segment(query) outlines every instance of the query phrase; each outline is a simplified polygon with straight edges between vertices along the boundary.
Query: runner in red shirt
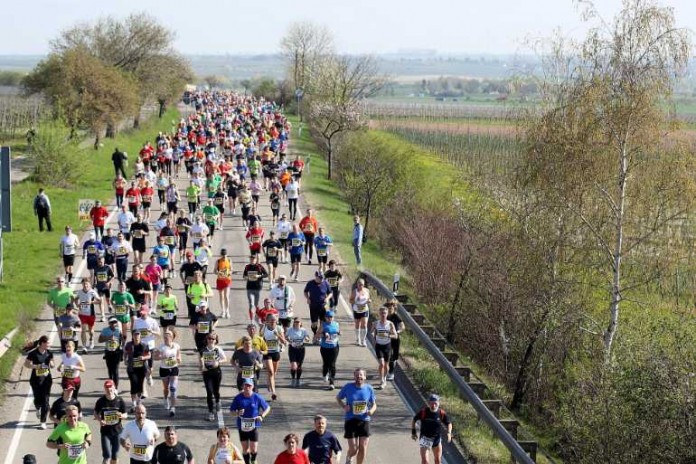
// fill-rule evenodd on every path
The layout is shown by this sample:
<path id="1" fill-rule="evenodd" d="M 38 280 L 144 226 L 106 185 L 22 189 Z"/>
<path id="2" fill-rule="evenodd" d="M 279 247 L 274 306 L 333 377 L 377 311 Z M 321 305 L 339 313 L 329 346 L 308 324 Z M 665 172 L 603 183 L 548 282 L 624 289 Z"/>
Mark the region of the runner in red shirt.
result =
<path id="1" fill-rule="evenodd" d="M 252 255 L 258 255 L 261 250 L 261 245 L 263 241 L 265 233 L 264 229 L 257 222 L 255 226 L 251 228 L 247 231 L 246 238 L 249 244 L 250 251 Z"/>
<path id="2" fill-rule="evenodd" d="M 308 209 L 306 216 L 302 218 L 299 224 L 299 227 L 305 237 L 305 253 L 308 259 L 308 264 L 312 265 L 312 261 L 314 246 L 314 237 L 318 229 L 318 223 L 313 213 L 313 209 Z"/>
<path id="3" fill-rule="evenodd" d="M 127 204 L 129 209 L 135 217 L 138 213 L 138 209 L 141 202 L 141 197 L 140 190 L 136 186 L 135 182 L 132 181 L 129 189 L 125 192 Z"/>
<path id="4" fill-rule="evenodd" d="M 143 211 L 143 219 L 145 222 L 149 222 L 150 216 L 150 209 L 153 197 L 155 193 L 149 181 L 146 180 L 144 183 L 144 187 L 140 190 L 140 194 L 142 203 Z"/>
<path id="5" fill-rule="evenodd" d="M 115 191 L 116 201 L 117 208 L 121 209 L 120 208 L 123 203 L 126 185 L 126 180 L 119 174 L 113 181 L 112 185 Z"/>
<path id="6" fill-rule="evenodd" d="M 286 435 L 283 441 L 286 447 L 285 451 L 281 452 L 275 459 L 274 464 L 311 464 L 307 455 L 300 447 L 299 438 L 295 433 L 291 433 Z"/>
<path id="7" fill-rule="evenodd" d="M 101 201 L 97 200 L 94 207 L 91 209 L 89 214 L 93 224 L 95 231 L 96 239 L 100 240 L 104 233 L 105 222 L 109 215 L 108 211 L 103 205 L 102 207 Z"/>
<path id="8" fill-rule="evenodd" d="M 266 319 L 269 314 L 279 317 L 279 311 L 273 307 L 270 299 L 265 297 L 264 302 L 264 306 L 260 308 L 256 307 L 255 313 L 257 320 L 257 324 L 261 325 L 265 323 Z"/>

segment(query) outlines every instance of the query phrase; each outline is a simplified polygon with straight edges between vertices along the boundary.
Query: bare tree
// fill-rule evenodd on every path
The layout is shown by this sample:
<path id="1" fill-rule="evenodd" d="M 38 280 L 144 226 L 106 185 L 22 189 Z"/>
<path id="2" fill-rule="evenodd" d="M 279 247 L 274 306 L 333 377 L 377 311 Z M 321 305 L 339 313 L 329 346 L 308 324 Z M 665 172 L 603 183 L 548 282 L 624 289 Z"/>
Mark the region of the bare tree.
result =
<path id="1" fill-rule="evenodd" d="M 611 359 L 612 346 L 619 326 L 619 312 L 622 300 L 634 285 L 651 278 L 651 271 L 662 263 L 671 240 L 663 240 L 669 228 L 683 224 L 691 207 L 693 180 L 689 174 L 693 162 L 678 143 L 666 139 L 665 132 L 674 122 L 663 104 L 670 99 L 675 76 L 683 74 L 690 54 L 686 31 L 675 28 L 672 9 L 658 7 L 650 0 L 625 0 L 623 9 L 611 24 L 601 22 L 572 55 L 552 62 L 555 76 L 568 71 L 569 78 L 544 87 L 546 106 L 528 132 L 526 180 L 544 208 L 563 223 L 574 248 L 582 251 L 591 277 L 603 280 L 607 289 L 608 323 L 595 331 L 602 338 L 606 361 Z M 590 2 L 585 17 L 592 19 L 599 18 Z M 654 246 L 660 246 L 662 253 L 654 253 Z"/>

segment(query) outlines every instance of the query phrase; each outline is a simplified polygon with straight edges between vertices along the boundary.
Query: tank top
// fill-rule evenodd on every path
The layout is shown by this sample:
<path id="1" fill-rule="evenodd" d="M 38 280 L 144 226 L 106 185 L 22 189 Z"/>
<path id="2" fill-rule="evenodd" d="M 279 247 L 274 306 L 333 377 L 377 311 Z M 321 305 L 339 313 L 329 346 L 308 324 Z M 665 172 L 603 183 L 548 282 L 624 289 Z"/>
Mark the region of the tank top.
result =
<path id="1" fill-rule="evenodd" d="M 282 329 L 277 325 L 275 330 L 271 330 L 264 326 L 264 332 L 263 337 L 266 342 L 268 349 L 268 353 L 276 353 L 280 351 L 280 342 L 278 338 L 278 331 Z"/>
<path id="2" fill-rule="evenodd" d="M 220 447 L 215 444 L 214 464 L 226 464 L 229 458 L 230 462 L 241 459 L 231 445 L 225 448 Z"/>
<path id="3" fill-rule="evenodd" d="M 391 339 L 390 336 L 391 332 L 391 328 L 393 325 L 391 321 L 387 321 L 383 323 L 379 320 L 375 324 L 375 329 L 376 333 L 375 340 L 376 344 L 381 345 L 387 345 L 391 343 Z"/>
<path id="4" fill-rule="evenodd" d="M 368 311 L 369 309 L 367 305 L 370 297 L 369 292 L 370 291 L 365 288 L 360 292 L 356 290 L 355 295 L 353 309 L 355 312 L 362 313 Z"/>
<path id="5" fill-rule="evenodd" d="M 231 264 L 229 258 L 219 258 L 217 261 L 217 274 L 218 278 L 225 279 L 229 279 L 231 274 Z"/>
<path id="6" fill-rule="evenodd" d="M 179 350 L 179 346 L 177 343 L 173 343 L 171 347 L 170 347 L 165 344 L 160 345 L 157 349 L 159 352 L 161 357 L 160 362 L 160 368 L 171 369 L 178 366 L 176 355 Z"/>

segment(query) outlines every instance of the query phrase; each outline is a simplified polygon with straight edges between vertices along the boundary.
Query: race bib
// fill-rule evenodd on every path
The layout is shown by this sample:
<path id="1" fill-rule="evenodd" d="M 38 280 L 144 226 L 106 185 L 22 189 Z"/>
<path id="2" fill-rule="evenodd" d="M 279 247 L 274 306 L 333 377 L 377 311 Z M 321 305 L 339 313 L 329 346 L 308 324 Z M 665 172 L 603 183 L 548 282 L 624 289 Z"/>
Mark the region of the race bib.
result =
<path id="1" fill-rule="evenodd" d="M 259 243 L 261 238 L 260 236 L 256 235 L 252 235 L 250 238 L 252 243 Z"/>
<path id="2" fill-rule="evenodd" d="M 133 230 L 132 234 L 134 238 L 138 238 L 138 239 L 143 237 L 143 231 L 139 229 L 134 229 L 136 230 Z"/>
<path id="3" fill-rule="evenodd" d="M 172 320 L 175 318 L 176 314 L 173 312 L 167 311 L 163 311 L 162 314 L 163 319 L 168 320 Z"/>
<path id="4" fill-rule="evenodd" d="M 70 445 L 66 448 L 68 457 L 70 459 L 76 459 L 80 457 L 84 450 L 84 448 L 83 444 L 78 444 L 80 445 Z"/>
<path id="5" fill-rule="evenodd" d="M 283 239 L 287 239 L 289 235 L 289 232 L 281 232 L 280 234 L 280 238 Z"/>
<path id="6" fill-rule="evenodd" d="M 39 367 L 35 368 L 35 375 L 40 377 L 44 377 L 50 374 L 50 370 L 46 365 L 42 365 Z"/>
<path id="7" fill-rule="evenodd" d="M 127 199 L 128 203 L 133 204 L 137 203 L 136 202 L 136 197 L 131 195 L 127 197 Z"/>
<path id="8" fill-rule="evenodd" d="M 175 237 L 173 236 L 165 236 L 165 244 L 170 245 L 175 245 Z"/>
<path id="9" fill-rule="evenodd" d="M 143 329 L 139 329 L 139 331 L 141 335 L 143 338 L 147 337 L 151 334 L 150 330 L 146 328 L 141 328 Z"/>
<path id="10" fill-rule="evenodd" d="M 338 286 L 338 277 L 330 277 L 326 279 L 331 287 L 335 287 Z"/>
<path id="11" fill-rule="evenodd" d="M 296 238 L 293 238 L 291 241 L 291 243 L 293 247 L 297 247 L 301 246 L 301 240 Z"/>
<path id="12" fill-rule="evenodd" d="M 194 232 L 193 234 L 193 238 L 199 240 L 203 237 L 203 234 L 200 232 Z"/>
<path id="13" fill-rule="evenodd" d="M 211 325 L 209 321 L 204 321 L 206 322 L 198 322 L 197 325 L 197 332 L 201 334 L 206 334 L 210 332 L 210 329 Z"/>
<path id="14" fill-rule="evenodd" d="M 242 378 L 250 378 L 254 377 L 254 367 L 252 366 L 242 366 L 241 369 L 241 374 Z"/>
<path id="15" fill-rule="evenodd" d="M 215 197 L 214 202 L 215 205 L 223 205 L 224 203 L 224 198 L 222 197 Z"/>
<path id="16" fill-rule="evenodd" d="M 147 453 L 148 445 L 133 445 L 131 448 L 132 453 L 137 456 L 145 456 Z"/>
<path id="17" fill-rule="evenodd" d="M 159 250 L 158 253 L 160 259 L 167 259 L 169 256 L 169 249 L 167 248 L 163 248 Z"/>
<path id="18" fill-rule="evenodd" d="M 133 360 L 132 366 L 134 367 L 132 368 L 140 368 L 144 366 L 144 361 L 142 360 Z"/>
<path id="19" fill-rule="evenodd" d="M 307 223 L 309 224 L 306 224 L 303 230 L 308 233 L 312 234 L 313 232 L 313 227 L 311 223 Z"/>
<path id="20" fill-rule="evenodd" d="M 323 257 L 327 256 L 327 249 L 317 249 L 317 256 Z"/>
<path id="21" fill-rule="evenodd" d="M 185 233 L 187 229 L 186 226 L 182 225 L 178 225 L 177 228 L 178 232 L 181 233 Z"/>
<path id="22" fill-rule="evenodd" d="M 172 368 L 177 366 L 177 359 L 174 357 L 169 357 L 164 360 L 164 365 L 168 368 Z"/>
<path id="23" fill-rule="evenodd" d="M 418 443 L 421 448 L 428 448 L 428 449 L 432 448 L 434 443 L 434 439 L 425 436 L 421 436 Z"/>
<path id="24" fill-rule="evenodd" d="M 57 318 L 66 314 L 66 309 L 64 308 L 56 308 L 54 311 L 54 317 Z"/>
<path id="25" fill-rule="evenodd" d="M 97 281 L 102 283 L 107 281 L 107 274 L 106 274 L 101 273 L 96 275 Z"/>
<path id="26" fill-rule="evenodd" d="M 266 340 L 268 351 L 276 352 L 279 348 L 279 344 L 278 340 Z"/>
<path id="27" fill-rule="evenodd" d="M 142 195 L 142 201 L 145 202 L 151 202 L 152 200 L 152 196 L 150 195 Z"/>
<path id="28" fill-rule="evenodd" d="M 119 305 L 115 305 L 115 314 L 119 316 L 123 316 L 127 314 L 127 309 L 126 305 L 120 304 Z"/>
<path id="29" fill-rule="evenodd" d="M 80 314 L 84 316 L 88 316 L 91 315 L 91 304 L 89 303 L 81 303 L 80 306 Z"/>
<path id="30" fill-rule="evenodd" d="M 241 424 L 241 428 L 240 426 L 241 431 L 245 432 L 249 432 L 253 431 L 256 427 L 256 422 L 255 418 L 241 418 L 240 420 Z"/>
<path id="31" fill-rule="evenodd" d="M 108 425 L 115 425 L 119 423 L 120 419 L 120 415 L 119 411 L 115 410 L 104 410 L 103 413 L 103 421 Z"/>
<path id="32" fill-rule="evenodd" d="M 119 247 L 117 250 L 117 255 L 122 256 L 124 256 L 128 254 L 128 249 L 124 247 Z"/>
<path id="33" fill-rule="evenodd" d="M 366 413 L 367 409 L 367 401 L 357 401 L 353 402 L 352 407 L 353 414 L 357 415 L 361 415 Z"/>
<path id="34" fill-rule="evenodd" d="M 291 341 L 291 346 L 295 348 L 302 348 L 304 345 L 304 339 L 294 339 L 292 340 Z"/>
<path id="35" fill-rule="evenodd" d="M 186 276 L 185 281 L 186 284 L 190 284 L 194 282 L 194 276 Z"/>
<path id="36" fill-rule="evenodd" d="M 97 253 L 97 249 L 96 246 L 92 245 L 89 245 L 87 248 L 88 255 L 89 254 L 95 254 Z"/>
<path id="37" fill-rule="evenodd" d="M 390 330 L 380 329 L 378 331 L 377 329 L 376 340 L 379 342 L 385 343 L 390 341 Z"/>
<path id="38" fill-rule="evenodd" d="M 106 341 L 106 349 L 109 351 L 115 351 L 119 348 L 120 344 L 119 341 L 112 339 Z"/>
<path id="39" fill-rule="evenodd" d="M 75 378 L 76 374 L 76 371 L 72 368 L 74 367 L 64 366 L 63 369 L 62 373 L 62 377 L 69 379 Z"/>
<path id="40" fill-rule="evenodd" d="M 268 249 L 267 247 L 267 256 L 272 258 L 277 256 L 277 248 L 273 247 L 269 247 Z"/>
<path id="41" fill-rule="evenodd" d="M 61 338 L 65 340 L 73 339 L 75 332 L 72 328 L 62 328 L 61 331 Z"/>
<path id="42" fill-rule="evenodd" d="M 211 366 L 215 364 L 216 358 L 216 353 L 214 352 L 206 352 L 202 356 L 204 364 L 207 366 Z"/>
<path id="43" fill-rule="evenodd" d="M 248 282 L 249 281 L 257 281 L 258 277 L 258 273 L 255 271 L 249 271 L 247 275 Z"/>
<path id="44" fill-rule="evenodd" d="M 368 309 L 366 304 L 356 304 L 355 307 L 355 312 L 359 313 L 363 313 L 367 311 L 367 309 Z"/>

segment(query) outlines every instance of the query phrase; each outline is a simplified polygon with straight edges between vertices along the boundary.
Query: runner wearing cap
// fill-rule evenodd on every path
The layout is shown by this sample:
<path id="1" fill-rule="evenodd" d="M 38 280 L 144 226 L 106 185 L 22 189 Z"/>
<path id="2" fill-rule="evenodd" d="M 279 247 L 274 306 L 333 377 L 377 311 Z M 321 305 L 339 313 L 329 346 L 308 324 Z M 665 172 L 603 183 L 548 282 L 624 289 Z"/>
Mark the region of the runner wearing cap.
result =
<path id="1" fill-rule="evenodd" d="M 333 311 L 327 311 L 324 316 L 324 321 L 322 322 L 321 329 L 315 336 L 320 338 L 320 353 L 322 360 L 322 376 L 325 382 L 328 386 L 328 390 L 335 390 L 334 381 L 336 374 L 336 363 L 339 353 L 339 340 L 341 333 L 339 322 L 335 321 Z"/>
<path id="2" fill-rule="evenodd" d="M 221 317 L 226 318 L 230 317 L 229 308 L 229 291 L 232 281 L 231 277 L 233 272 L 232 267 L 232 263 L 227 254 L 227 250 L 223 247 L 221 250 L 221 255 L 217 260 L 215 266 L 215 272 L 217 276 L 216 281 L 216 288 L 219 294 L 219 299 L 221 307 Z"/>
<path id="3" fill-rule="evenodd" d="M 414 416 L 412 420 L 411 432 L 411 436 L 414 441 L 418 441 L 421 459 L 421 464 L 429 464 L 428 454 L 432 450 L 435 464 L 440 464 L 442 455 L 442 439 L 441 434 L 443 424 L 446 428 L 446 434 L 447 442 L 450 443 L 452 439 L 452 423 L 446 411 L 440 407 L 440 397 L 433 393 L 429 397 L 427 406 L 422 407 Z M 420 422 L 420 435 L 418 435 L 416 426 Z"/>
<path id="4" fill-rule="evenodd" d="M 365 383 L 366 373 L 364 369 L 357 368 L 354 372 L 354 381 L 343 386 L 335 398 L 345 414 L 345 431 L 344 436 L 348 441 L 349 448 L 346 457 L 346 462 L 352 462 L 353 458 L 357 456 L 356 460 L 357 464 L 364 464 L 369 443 L 371 418 L 377 409 L 375 393 L 371 385 Z"/>
<path id="5" fill-rule="evenodd" d="M 302 322 L 298 317 L 293 319 L 292 327 L 288 328 L 285 334 L 289 344 L 289 348 L 288 352 L 291 371 L 291 387 L 301 387 L 302 364 L 305 358 L 305 343 L 310 342 L 310 337 L 306 329 L 302 326 Z"/>
<path id="6" fill-rule="evenodd" d="M 264 419 L 270 413 L 271 408 L 263 397 L 259 394 L 253 391 L 254 384 L 254 380 L 250 378 L 245 378 L 242 382 L 243 386 L 242 390 L 233 400 L 230 406 L 231 415 L 236 418 L 242 450 L 242 452 L 245 463 L 256 464 L 256 460 L 258 451 L 258 430 L 261 426 Z"/>
<path id="7" fill-rule="evenodd" d="M 267 346 L 267 353 L 262 356 L 265 364 L 268 377 L 268 382 L 267 387 L 272 394 L 271 398 L 275 401 L 277 397 L 275 385 L 276 383 L 276 375 L 278 370 L 280 358 L 283 346 L 287 345 L 287 340 L 284 335 L 283 329 L 277 324 L 277 315 L 270 312 L 265 315 L 265 323 L 262 334 Z"/>
<path id="8" fill-rule="evenodd" d="M 127 418 L 125 401 L 117 394 L 115 383 L 111 380 L 106 380 L 103 385 L 104 393 L 96 402 L 94 409 L 94 413 L 95 419 L 99 421 L 100 428 L 102 455 L 105 464 L 108 460 L 112 464 L 116 464 L 118 460 L 118 455 L 120 448 L 119 436 L 122 430 L 122 420 Z"/>
<path id="9" fill-rule="evenodd" d="M 296 298 L 295 293 L 293 288 L 287 285 L 287 279 L 285 275 L 280 275 L 275 286 L 271 290 L 269 296 L 273 306 L 277 309 L 279 317 L 279 322 L 283 329 L 287 331 L 290 326 L 291 321 L 294 316 L 294 307 Z"/>
<path id="10" fill-rule="evenodd" d="M 304 288 L 304 295 L 308 304 L 310 313 L 311 327 L 312 331 L 316 336 L 319 322 L 323 320 L 327 302 L 331 295 L 331 290 L 329 285 L 324 278 L 323 272 L 316 271 L 312 280 L 308 281 Z"/>
<path id="11" fill-rule="evenodd" d="M 161 329 L 171 326 L 175 326 L 178 312 L 178 298 L 173 293 L 172 284 L 167 283 L 164 288 L 164 293 L 160 295 L 157 301 L 157 308 L 159 312 L 160 322 Z"/>
<path id="12" fill-rule="evenodd" d="M 369 303 L 371 303 L 370 293 L 366 286 L 363 279 L 359 278 L 356 283 L 355 288 L 351 291 L 350 302 L 352 306 L 355 330 L 356 344 L 359 346 L 366 346 L 367 330 L 367 324 L 369 317 Z"/>
<path id="13" fill-rule="evenodd" d="M 177 335 L 175 327 L 167 327 L 163 333 L 163 343 L 156 348 L 154 352 L 154 359 L 160 362 L 159 367 L 159 376 L 162 380 L 164 403 L 165 409 L 169 411 L 170 416 L 174 417 L 178 388 L 179 365 L 181 364 L 181 349 L 179 344 L 175 342 Z"/>
<path id="14" fill-rule="evenodd" d="M 108 326 L 101 330 L 98 340 L 99 343 L 104 343 L 104 353 L 103 357 L 105 361 L 107 369 L 107 375 L 109 379 L 114 381 L 115 387 L 118 388 L 119 380 L 119 369 L 122 358 L 122 352 L 123 332 L 119 321 L 116 316 L 111 316 L 108 321 Z"/>
<path id="15" fill-rule="evenodd" d="M 218 321 L 217 316 L 210 311 L 209 312 L 208 302 L 202 299 L 198 305 L 198 309 L 188 324 L 192 332 L 197 350 L 201 352 L 207 342 L 207 335 L 213 332 Z"/>
<path id="16" fill-rule="evenodd" d="M 63 418 L 66 413 L 66 408 L 69 406 L 76 406 L 80 415 L 82 410 L 80 402 L 73 396 L 75 387 L 71 384 L 64 386 L 62 395 L 53 402 L 49 413 L 49 417 L 54 424 L 54 428 L 63 422 Z"/>
<path id="17" fill-rule="evenodd" d="M 200 350 L 199 364 L 206 392 L 206 397 L 208 409 L 208 415 L 207 420 L 211 422 L 215 421 L 215 415 L 220 409 L 220 387 L 222 379 L 221 363 L 225 362 L 227 358 L 223 349 L 218 346 L 219 338 L 217 333 L 211 331 L 206 333 Z"/>

